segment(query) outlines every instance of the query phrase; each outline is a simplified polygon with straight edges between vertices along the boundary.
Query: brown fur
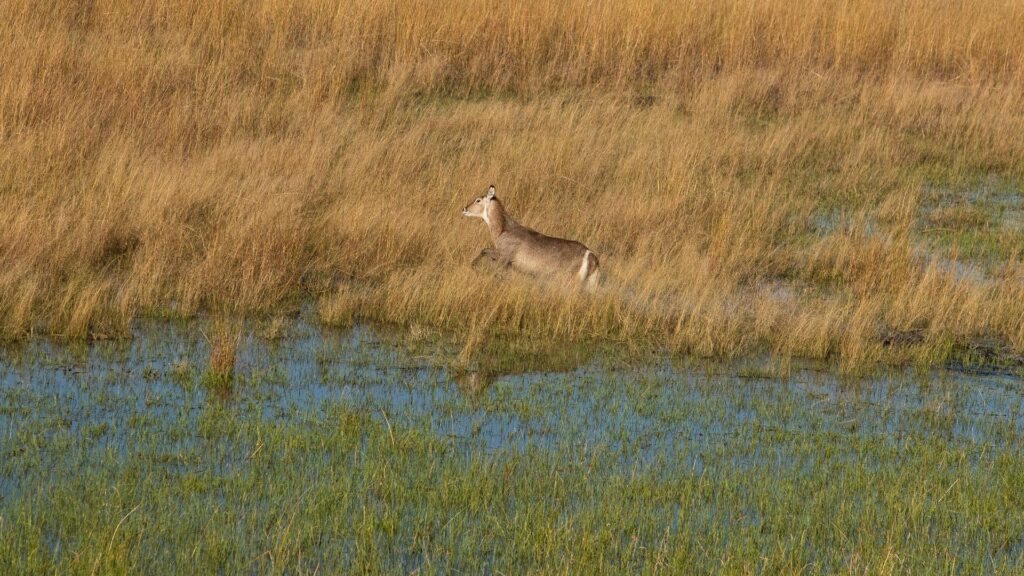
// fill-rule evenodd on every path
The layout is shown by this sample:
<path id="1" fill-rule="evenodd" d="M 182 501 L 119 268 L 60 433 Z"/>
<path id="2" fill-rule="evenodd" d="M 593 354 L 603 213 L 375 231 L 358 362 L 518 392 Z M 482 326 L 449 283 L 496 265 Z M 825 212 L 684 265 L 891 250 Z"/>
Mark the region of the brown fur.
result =
<path id="1" fill-rule="evenodd" d="M 487 225 L 495 248 L 482 250 L 473 262 L 475 264 L 486 257 L 502 267 L 507 267 L 536 276 L 569 280 L 574 278 L 589 289 L 595 288 L 598 278 L 599 263 L 596 255 L 580 242 L 546 235 L 518 223 L 510 217 L 501 201 L 495 197 L 493 185 L 486 195 L 476 199 L 464 208 L 463 215 L 482 218 Z"/>

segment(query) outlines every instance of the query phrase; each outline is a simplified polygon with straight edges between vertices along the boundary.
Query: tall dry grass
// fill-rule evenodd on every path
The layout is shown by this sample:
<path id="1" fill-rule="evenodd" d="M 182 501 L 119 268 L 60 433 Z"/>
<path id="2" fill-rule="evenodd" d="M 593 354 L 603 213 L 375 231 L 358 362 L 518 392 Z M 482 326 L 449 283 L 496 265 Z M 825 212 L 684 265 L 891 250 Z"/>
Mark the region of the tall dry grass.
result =
<path id="1" fill-rule="evenodd" d="M 431 324 L 461 331 L 476 343 L 498 330 L 558 339 L 596 337 L 659 343 L 702 354 L 732 356 L 766 349 L 785 356 L 833 357 L 848 367 L 884 360 L 934 362 L 982 337 L 1024 353 L 1024 269 L 1020 228 L 935 198 L 971 198 L 978 181 L 1020 182 L 1024 161 L 1024 4 L 1009 1 L 931 2 L 733 0 L 719 3 L 654 1 L 392 2 L 69 2 L 56 5 L 0 0 L 0 319 L 7 339 L 38 331 L 74 336 L 120 334 L 139 313 L 281 312 L 313 297 L 327 321 L 372 320 Z M 459 208 L 492 181 L 516 218 L 547 233 L 579 238 L 600 254 L 610 287 L 595 298 L 544 291 L 517 277 L 498 280 L 465 265 L 488 240 L 481 227 L 459 217 Z M 981 228 L 992 258 L 967 260 L 955 243 Z"/>

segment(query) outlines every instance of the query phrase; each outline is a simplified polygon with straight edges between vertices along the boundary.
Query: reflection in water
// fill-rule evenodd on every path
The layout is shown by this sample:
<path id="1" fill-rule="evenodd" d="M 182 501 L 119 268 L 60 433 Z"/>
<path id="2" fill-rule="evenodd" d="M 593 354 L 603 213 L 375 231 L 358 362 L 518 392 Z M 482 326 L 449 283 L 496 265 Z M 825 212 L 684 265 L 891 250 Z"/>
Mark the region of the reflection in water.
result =
<path id="1" fill-rule="evenodd" d="M 477 398 L 492 382 L 494 378 L 485 372 L 473 371 L 461 372 L 455 374 L 454 378 L 460 390 L 469 398 Z"/>

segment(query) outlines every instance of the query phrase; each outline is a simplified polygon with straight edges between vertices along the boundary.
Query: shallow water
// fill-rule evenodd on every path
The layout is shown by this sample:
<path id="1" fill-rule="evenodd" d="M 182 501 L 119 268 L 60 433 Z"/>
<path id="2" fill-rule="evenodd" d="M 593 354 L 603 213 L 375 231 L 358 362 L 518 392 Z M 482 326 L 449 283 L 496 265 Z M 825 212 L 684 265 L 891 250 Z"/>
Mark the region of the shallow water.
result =
<path id="1" fill-rule="evenodd" d="M 367 415 L 391 431 L 414 430 L 440 440 L 469 460 L 537 453 L 557 454 L 585 467 L 590 460 L 603 474 L 627 477 L 641 475 L 668 480 L 685 475 L 710 479 L 731 474 L 781 474 L 781 479 L 821 474 L 828 459 L 867 474 L 894 464 L 887 457 L 912 459 L 906 447 L 938 445 L 983 468 L 995 454 L 1019 461 L 1024 420 L 1024 383 L 1012 376 L 898 372 L 866 380 L 844 381 L 826 372 L 799 369 L 782 378 L 762 376 L 765 371 L 681 361 L 665 356 L 639 366 L 603 358 L 567 372 L 533 372 L 494 376 L 453 374 L 434 359 L 444 353 L 423 355 L 364 326 L 341 332 L 297 321 L 286 339 L 271 342 L 246 333 L 240 346 L 234 386 L 224 394 L 201 386 L 200 375 L 210 351 L 197 326 L 149 322 L 140 325 L 131 341 L 64 347 L 38 340 L 4 350 L 0 370 L 0 508 L 1 520 L 5 502 L 25 502 L 46 470 L 81 470 L 101 461 L 123 461 L 138 457 L 139 430 L 155 431 L 159 439 L 147 454 L 173 477 L 201 468 L 215 476 L 232 474 L 251 456 L 252 446 L 208 431 L 222 420 L 317 427 L 340 407 Z M 769 523 L 766 511 L 748 503 L 739 512 L 709 507 L 702 517 L 689 517 L 690 530 L 713 530 L 738 521 L 749 527 Z M 652 534 L 679 530 L 680 504 L 650 510 L 668 521 L 649 528 Z M 1002 561 L 1019 564 L 1024 551 L 1019 542 L 1003 550 Z M 208 461 L 195 454 L 212 450 L 221 456 Z M 60 550 L 60 536 L 49 535 L 53 549 Z M 828 452 L 819 457 L 808 442 Z M 417 567 L 402 559 L 404 570 Z"/>
<path id="2" fill-rule="evenodd" d="M 622 466 L 644 466 L 665 455 L 683 456 L 700 469 L 699 446 L 718 438 L 756 432 L 796 434 L 810 429 L 859 436 L 881 436 L 894 443 L 907 436 L 938 437 L 956 446 L 1016 447 L 1024 427 L 1024 385 L 1019 378 L 1003 375 L 980 376 L 943 372 L 923 376 L 907 372 L 847 383 L 828 373 L 803 370 L 782 379 L 744 376 L 700 366 L 682 367 L 665 358 L 644 366 L 582 366 L 571 372 L 537 372 L 496 376 L 474 375 L 479 391 L 459 385 L 466 375 L 456 376 L 425 358 L 410 357 L 400 346 L 361 326 L 349 331 L 325 330 L 300 322 L 285 341 L 267 341 L 248 333 L 240 346 L 236 385 L 225 395 L 198 385 L 199 372 L 210 352 L 203 337 L 186 326 L 150 323 L 138 329 L 132 341 L 64 348 L 39 340 L 5 352 L 0 368 L 0 438 L 13 441 L 19 428 L 32 423 L 76 436 L 86 430 L 98 435 L 97 450 L 115 449 L 125 453 L 131 420 L 141 418 L 179 422 L 183 417 L 195 426 L 209 403 L 227 406 L 240 417 L 274 421 L 319 412 L 338 403 L 364 410 L 389 426 L 414 427 L 445 437 L 465 451 L 546 448 L 566 443 L 608 446 L 622 454 Z M 10 495 L 18 489 L 17 479 L 7 478 L 0 483 L 0 494 Z M 747 454 L 748 467 L 779 454 Z M 188 444 L 188 438 L 168 440 Z"/>

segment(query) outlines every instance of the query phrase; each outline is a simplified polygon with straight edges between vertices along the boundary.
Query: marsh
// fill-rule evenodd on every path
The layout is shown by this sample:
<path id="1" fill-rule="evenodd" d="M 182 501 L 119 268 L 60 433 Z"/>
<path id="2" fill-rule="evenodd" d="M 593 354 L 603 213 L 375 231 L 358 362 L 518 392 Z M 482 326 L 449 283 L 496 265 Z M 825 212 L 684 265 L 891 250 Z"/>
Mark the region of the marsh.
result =
<path id="1" fill-rule="evenodd" d="M 1019 573 L 1024 566 L 1023 476 L 1024 391 L 1017 376 L 895 370 L 872 379 L 847 380 L 810 368 L 781 373 L 770 364 L 727 365 L 655 354 L 639 360 L 603 352 L 547 370 L 462 378 L 437 358 L 455 352 L 436 340 L 410 347 L 406 337 L 362 327 L 335 331 L 297 320 L 286 339 L 268 340 L 251 324 L 241 340 L 231 393 L 204 387 L 202 374 L 212 350 L 193 324 L 148 323 L 137 328 L 131 341 L 64 347 L 40 341 L 4 350 L 0 373 L 0 564 L 8 573 L 337 572 L 441 573 L 580 572 L 911 572 Z"/>
<path id="2" fill-rule="evenodd" d="M 1021 446 L 1024 330 L 1024 12 L 1016 2 L 697 0 L 356 1 L 37 2 L 10 0 L 0 10 L 0 470 L 0 573 L 849 573 L 1024 573 L 1024 459 Z M 469 266 L 486 240 L 458 212 L 494 180 L 517 221 L 570 241 L 565 262 L 586 280 L 599 263 L 602 291 L 550 290 L 521 275 L 492 275 Z"/>

